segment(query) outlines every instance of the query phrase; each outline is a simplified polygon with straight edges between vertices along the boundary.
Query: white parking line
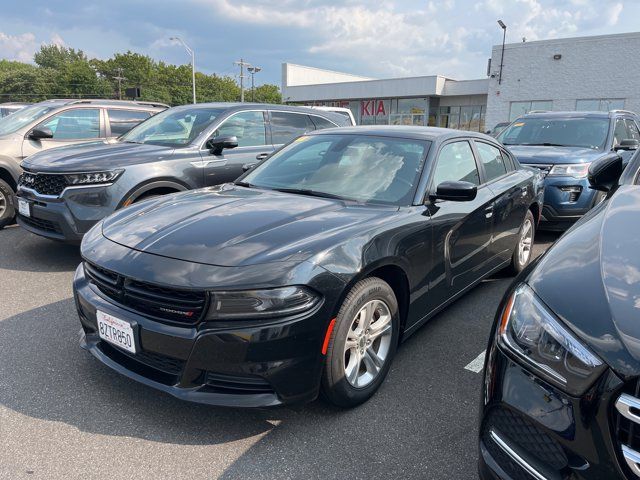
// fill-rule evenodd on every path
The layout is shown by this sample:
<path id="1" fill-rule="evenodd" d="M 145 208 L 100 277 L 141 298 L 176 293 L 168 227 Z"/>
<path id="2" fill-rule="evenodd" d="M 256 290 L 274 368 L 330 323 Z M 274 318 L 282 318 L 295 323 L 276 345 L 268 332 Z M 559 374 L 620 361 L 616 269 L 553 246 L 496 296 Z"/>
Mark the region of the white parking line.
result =
<path id="1" fill-rule="evenodd" d="M 479 373 L 483 369 L 484 365 L 486 351 L 482 351 L 478 356 L 464 367 L 466 369 L 475 373 Z"/>

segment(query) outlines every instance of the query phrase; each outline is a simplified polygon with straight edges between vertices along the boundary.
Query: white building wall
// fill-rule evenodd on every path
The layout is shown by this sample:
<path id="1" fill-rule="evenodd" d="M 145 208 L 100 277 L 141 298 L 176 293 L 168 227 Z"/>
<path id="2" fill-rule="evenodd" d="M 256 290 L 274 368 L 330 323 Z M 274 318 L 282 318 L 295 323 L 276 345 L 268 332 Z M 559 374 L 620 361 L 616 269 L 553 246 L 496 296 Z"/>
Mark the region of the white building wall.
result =
<path id="1" fill-rule="evenodd" d="M 496 123 L 509 120 L 511 101 L 553 100 L 553 110 L 575 110 L 577 99 L 625 98 L 625 109 L 640 112 L 640 33 L 625 34 L 552 40 L 510 44 L 505 46 L 502 80 L 502 85 L 497 84 L 500 67 L 501 45 L 493 46 L 491 68 L 492 77 L 489 81 L 486 124 L 491 129 Z M 558 61 L 552 57 L 557 54 L 563 56 Z"/>
<path id="2" fill-rule="evenodd" d="M 359 81 L 366 80 L 371 80 L 371 78 L 312 67 L 288 63 L 282 63 L 282 86 L 294 86 L 320 84 Z"/>

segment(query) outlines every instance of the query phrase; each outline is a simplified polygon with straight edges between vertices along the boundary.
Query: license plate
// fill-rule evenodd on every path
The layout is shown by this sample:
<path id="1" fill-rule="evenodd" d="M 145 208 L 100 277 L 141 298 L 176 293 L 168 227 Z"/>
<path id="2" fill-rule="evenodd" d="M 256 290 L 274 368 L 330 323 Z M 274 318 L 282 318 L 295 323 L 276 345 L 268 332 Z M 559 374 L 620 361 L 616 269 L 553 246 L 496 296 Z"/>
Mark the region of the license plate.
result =
<path id="1" fill-rule="evenodd" d="M 98 327 L 98 331 L 100 338 L 116 346 L 135 354 L 136 352 L 133 329 L 130 323 L 100 311 L 97 311 L 96 315 Z"/>
<path id="2" fill-rule="evenodd" d="M 31 211 L 30 204 L 28 201 L 19 198 L 18 201 L 18 208 L 19 214 L 20 214 L 26 217 L 31 217 Z"/>

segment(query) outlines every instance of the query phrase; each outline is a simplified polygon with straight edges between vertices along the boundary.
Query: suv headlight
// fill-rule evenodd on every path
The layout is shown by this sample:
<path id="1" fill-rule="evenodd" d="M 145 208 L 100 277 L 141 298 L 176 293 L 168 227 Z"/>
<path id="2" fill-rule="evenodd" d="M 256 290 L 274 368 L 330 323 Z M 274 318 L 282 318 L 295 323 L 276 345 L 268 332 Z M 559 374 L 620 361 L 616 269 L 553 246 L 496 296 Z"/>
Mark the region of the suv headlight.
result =
<path id="1" fill-rule="evenodd" d="M 67 182 L 71 185 L 80 185 L 97 184 L 112 183 L 125 171 L 119 168 L 119 170 L 96 172 L 78 173 L 65 175 Z"/>
<path id="2" fill-rule="evenodd" d="M 553 176 L 571 176 L 577 178 L 583 178 L 587 177 L 590 163 L 583 163 L 579 164 L 554 165 L 550 170 L 548 175 Z"/>
<path id="3" fill-rule="evenodd" d="M 302 313 L 312 309 L 320 302 L 320 296 L 306 287 L 296 286 L 287 286 L 287 287 L 259 290 L 254 290 L 219 292 L 212 292 L 212 299 L 206 319 L 208 320 L 249 319 L 288 316 Z"/>
<path id="4" fill-rule="evenodd" d="M 503 313 L 499 330 L 499 344 L 514 355 L 543 378 L 571 395 L 578 396 L 584 393 L 606 368 L 602 361 L 577 339 L 542 302 L 528 285 L 520 284 L 511 296 Z"/>

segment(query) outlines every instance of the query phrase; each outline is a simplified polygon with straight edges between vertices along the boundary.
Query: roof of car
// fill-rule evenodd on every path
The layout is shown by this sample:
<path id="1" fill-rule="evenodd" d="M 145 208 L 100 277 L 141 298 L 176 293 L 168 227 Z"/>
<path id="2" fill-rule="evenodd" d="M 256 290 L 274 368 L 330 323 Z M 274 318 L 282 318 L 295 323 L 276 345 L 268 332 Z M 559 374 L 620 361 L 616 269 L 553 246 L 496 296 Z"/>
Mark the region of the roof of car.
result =
<path id="1" fill-rule="evenodd" d="M 125 100 L 103 99 L 51 99 L 38 103 L 43 104 L 63 107 L 62 106 L 87 104 L 101 106 L 113 106 L 134 107 L 150 109 L 165 109 L 170 107 L 164 103 L 139 100 Z"/>
<path id="2" fill-rule="evenodd" d="M 609 118 L 616 115 L 626 114 L 629 115 L 637 115 L 636 113 L 624 110 L 613 110 L 609 111 L 555 111 L 535 112 L 527 113 L 520 118 Z"/>
<path id="3" fill-rule="evenodd" d="M 325 129 L 312 132 L 313 135 L 319 135 L 335 133 L 348 134 L 356 134 L 376 136 L 382 136 L 412 138 L 431 141 L 440 140 L 446 140 L 447 138 L 466 137 L 476 138 L 490 141 L 496 143 L 494 138 L 478 132 L 458 130 L 446 128 L 417 126 L 385 125 L 379 125 L 377 126 L 359 126 L 336 128 Z"/>

